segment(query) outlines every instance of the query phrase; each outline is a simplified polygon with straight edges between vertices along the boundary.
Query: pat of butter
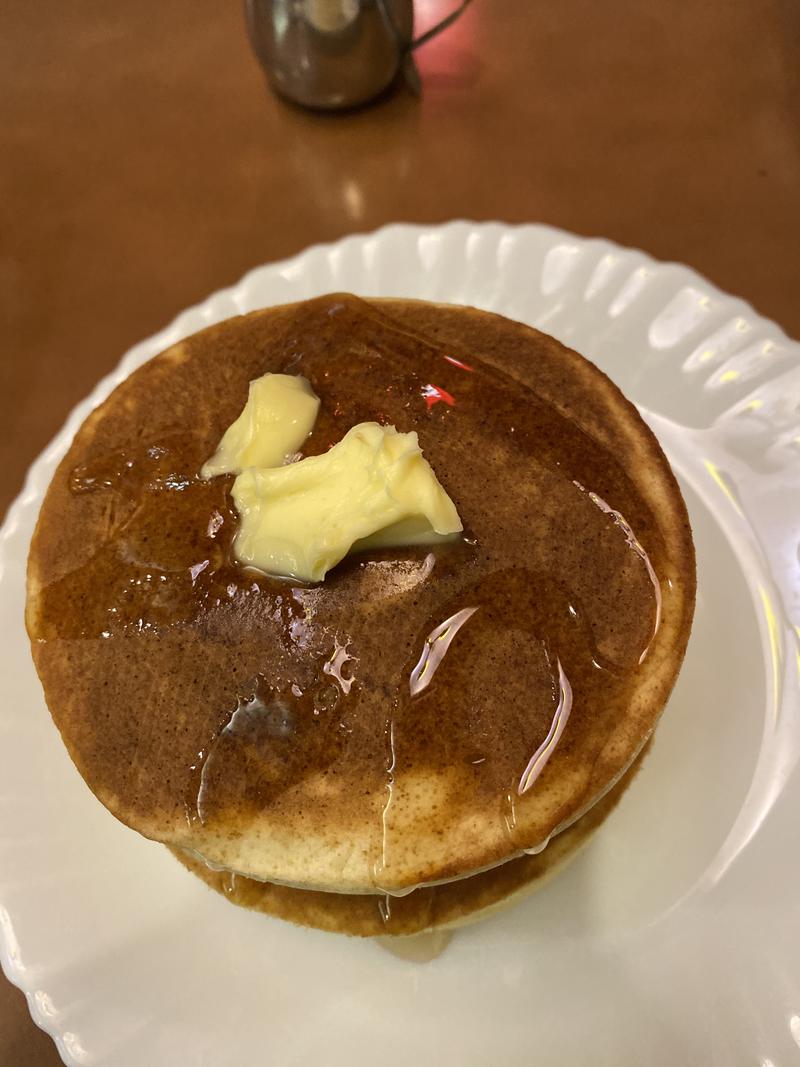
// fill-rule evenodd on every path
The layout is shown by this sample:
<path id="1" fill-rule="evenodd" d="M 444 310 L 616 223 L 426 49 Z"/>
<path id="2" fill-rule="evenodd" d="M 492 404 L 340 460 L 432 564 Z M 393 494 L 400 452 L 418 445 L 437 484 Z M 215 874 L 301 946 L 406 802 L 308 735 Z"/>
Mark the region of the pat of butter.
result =
<path id="1" fill-rule="evenodd" d="M 251 468 L 241 472 L 233 484 L 232 495 L 242 521 L 233 546 L 238 560 L 267 572 L 317 582 L 352 549 L 433 542 L 457 534 L 463 528 L 455 507 L 422 454 L 416 432 L 400 433 L 394 428 L 367 421 L 352 428 L 341 441 L 324 454 L 274 469 Z"/>
<path id="2" fill-rule="evenodd" d="M 215 453 L 201 468 L 201 477 L 208 478 L 227 473 L 239 473 L 249 467 L 278 467 L 295 454 L 305 441 L 314 426 L 320 403 L 307 380 L 300 376 L 268 373 L 250 383 L 247 403 L 239 416 L 225 432 Z"/>

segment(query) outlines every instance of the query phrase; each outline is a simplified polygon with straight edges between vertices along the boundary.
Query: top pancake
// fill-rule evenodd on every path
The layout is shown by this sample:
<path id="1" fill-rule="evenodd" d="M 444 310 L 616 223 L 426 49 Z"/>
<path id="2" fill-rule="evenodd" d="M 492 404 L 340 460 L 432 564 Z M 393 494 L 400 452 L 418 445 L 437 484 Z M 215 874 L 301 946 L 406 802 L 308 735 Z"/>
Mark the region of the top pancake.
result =
<path id="1" fill-rule="evenodd" d="M 688 520 L 677 484 L 655 439 L 630 403 L 595 366 L 536 330 L 475 309 L 338 295 L 234 318 L 192 336 L 138 369 L 85 421 L 50 484 L 30 551 L 27 625 L 48 704 L 77 767 L 99 799 L 119 818 L 144 834 L 251 877 L 334 892 L 394 892 L 472 874 L 538 845 L 589 808 L 624 772 L 649 736 L 677 675 L 687 642 L 694 602 L 694 559 Z M 316 587 L 240 569 L 229 551 L 237 520 L 229 498 L 231 476 L 203 482 L 197 472 L 246 401 L 248 382 L 269 370 L 304 374 L 323 403 L 305 454 L 322 453 L 358 421 L 375 420 L 418 432 L 423 452 L 459 510 L 465 537 L 452 545 L 387 550 L 345 560 Z M 476 609 L 453 637 L 427 688 L 413 696 L 409 680 L 435 628 L 466 608 Z M 559 697 L 559 664 L 573 691 L 572 715 L 536 782 L 520 796 L 519 780 L 553 724 Z M 645 552 L 660 587 L 660 611 Z"/>

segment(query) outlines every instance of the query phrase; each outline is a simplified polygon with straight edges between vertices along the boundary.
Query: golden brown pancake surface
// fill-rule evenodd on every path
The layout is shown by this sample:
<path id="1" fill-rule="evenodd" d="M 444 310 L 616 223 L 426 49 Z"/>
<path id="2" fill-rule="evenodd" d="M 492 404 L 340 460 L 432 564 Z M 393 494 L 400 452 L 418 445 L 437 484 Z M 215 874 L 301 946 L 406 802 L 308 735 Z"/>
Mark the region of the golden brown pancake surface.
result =
<path id="1" fill-rule="evenodd" d="M 574 858 L 614 809 L 638 771 L 650 741 L 633 766 L 613 788 L 583 816 L 551 840 L 545 849 L 534 855 L 524 855 L 478 874 L 437 885 L 424 887 L 399 897 L 321 892 L 261 882 L 223 870 L 216 870 L 184 851 L 172 850 L 181 864 L 232 903 L 303 926 L 360 937 L 411 936 L 436 930 L 453 929 L 479 920 L 545 885 Z"/>
<path id="2" fill-rule="evenodd" d="M 84 422 L 48 491 L 30 553 L 28 627 L 48 703 L 76 765 L 98 797 L 124 822 L 157 839 L 258 879 L 342 892 L 398 891 L 487 869 L 540 842 L 585 811 L 622 775 L 650 734 L 679 669 L 689 632 L 694 596 L 694 559 L 684 504 L 663 453 L 635 410 L 596 368 L 543 334 L 485 312 L 405 301 L 363 301 L 339 295 L 231 319 L 182 342 L 136 371 Z M 238 567 L 230 550 L 237 519 L 229 498 L 231 477 L 202 481 L 197 472 L 246 401 L 248 381 L 268 371 L 305 374 L 322 401 L 320 416 L 303 454 L 323 452 L 358 421 L 375 420 L 418 432 L 423 452 L 458 508 L 466 533 L 456 544 L 389 550 L 346 560 L 317 587 L 271 578 Z M 564 675 L 572 691 L 571 713 L 538 778 L 521 794 L 526 768 L 553 730 Z M 443 624 L 468 612 L 423 689 L 414 693 L 411 679 Z"/>

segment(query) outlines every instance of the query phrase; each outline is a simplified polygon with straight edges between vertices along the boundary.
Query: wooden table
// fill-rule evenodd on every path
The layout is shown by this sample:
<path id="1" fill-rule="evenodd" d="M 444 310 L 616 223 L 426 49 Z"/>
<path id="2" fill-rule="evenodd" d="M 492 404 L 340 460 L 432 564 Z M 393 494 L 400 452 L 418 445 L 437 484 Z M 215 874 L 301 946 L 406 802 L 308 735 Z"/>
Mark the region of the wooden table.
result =
<path id="1" fill-rule="evenodd" d="M 253 265 L 294 253 L 307 245 L 396 220 L 434 222 L 456 217 L 544 222 L 644 248 L 658 258 L 683 260 L 800 336 L 800 7 L 792 0 L 706 0 L 682 5 L 666 0 L 478 0 L 459 24 L 419 54 L 426 92 L 419 102 L 403 90 L 360 112 L 335 117 L 305 113 L 273 99 L 249 53 L 239 7 L 214 0 L 166 0 L 162 3 L 80 0 L 68 5 L 7 0 L 0 22 L 0 303 L 2 309 L 0 514 L 19 490 L 28 465 L 61 425 L 69 410 L 135 341 L 165 325 L 181 308 L 232 282 Z M 60 1062 L 53 1045 L 28 1019 L 22 996 L 0 978 L 0 1064 L 42 1067 Z M 448 9 L 448 0 L 417 0 L 422 24 Z"/>

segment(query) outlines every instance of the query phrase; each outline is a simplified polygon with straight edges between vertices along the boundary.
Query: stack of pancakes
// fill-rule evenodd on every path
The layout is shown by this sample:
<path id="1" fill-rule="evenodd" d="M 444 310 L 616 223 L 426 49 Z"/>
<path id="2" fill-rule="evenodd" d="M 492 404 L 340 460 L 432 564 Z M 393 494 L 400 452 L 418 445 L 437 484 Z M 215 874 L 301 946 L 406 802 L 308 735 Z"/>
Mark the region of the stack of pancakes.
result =
<path id="1" fill-rule="evenodd" d="M 27 626 L 50 710 L 73 760 L 92 791 L 124 823 L 171 848 L 186 866 L 233 901 L 305 924 L 354 934 L 409 933 L 464 922 L 538 883 L 572 854 L 613 808 L 658 720 L 684 656 L 694 605 L 694 556 L 685 506 L 666 458 L 633 407 L 598 369 L 554 340 L 521 324 L 469 308 L 335 295 L 231 319 L 178 343 L 137 370 L 85 421 L 51 482 L 30 549 Z M 321 400 L 320 414 L 303 454 L 323 453 L 358 422 L 375 421 L 417 432 L 425 456 L 459 511 L 465 534 L 454 542 L 352 554 L 315 586 L 241 568 L 231 550 L 238 519 L 230 498 L 231 475 L 204 481 L 198 473 L 246 402 L 249 381 L 269 371 L 304 375 Z"/>

